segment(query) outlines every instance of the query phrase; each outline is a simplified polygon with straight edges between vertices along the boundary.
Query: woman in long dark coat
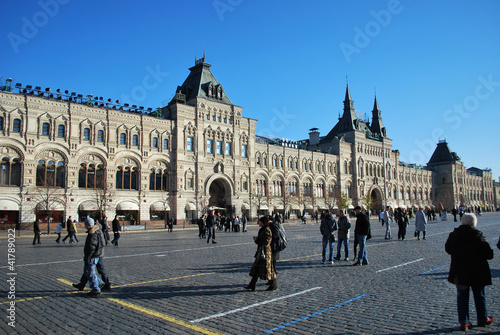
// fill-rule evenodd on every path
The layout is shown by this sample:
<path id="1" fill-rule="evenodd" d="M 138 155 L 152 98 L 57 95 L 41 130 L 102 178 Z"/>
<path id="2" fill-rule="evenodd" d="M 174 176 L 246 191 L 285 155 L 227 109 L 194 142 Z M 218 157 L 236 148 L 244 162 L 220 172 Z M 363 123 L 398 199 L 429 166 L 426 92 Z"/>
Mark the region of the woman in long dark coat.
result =
<path id="1" fill-rule="evenodd" d="M 451 262 L 448 281 L 456 285 L 457 289 L 457 301 L 458 317 L 461 330 L 466 330 L 472 326 L 469 320 L 469 290 L 472 289 L 477 315 L 478 327 L 483 327 L 493 322 L 493 318 L 488 316 L 485 295 L 485 285 L 492 285 L 491 273 L 488 260 L 493 258 L 493 251 L 484 236 L 482 232 L 476 229 L 477 220 L 474 214 L 465 214 L 462 219 L 462 224 L 451 232 L 445 245 L 446 252 L 451 255 Z"/>
<path id="2" fill-rule="evenodd" d="M 272 257 L 271 243 L 272 239 L 272 233 L 269 227 L 269 220 L 267 216 L 259 218 L 259 223 L 260 229 L 257 236 L 252 237 L 257 245 L 257 251 L 255 255 L 255 260 L 252 266 L 249 274 L 252 278 L 251 282 L 244 288 L 254 291 L 258 278 L 269 281 L 269 286 L 267 290 L 277 290 L 276 274 Z"/>

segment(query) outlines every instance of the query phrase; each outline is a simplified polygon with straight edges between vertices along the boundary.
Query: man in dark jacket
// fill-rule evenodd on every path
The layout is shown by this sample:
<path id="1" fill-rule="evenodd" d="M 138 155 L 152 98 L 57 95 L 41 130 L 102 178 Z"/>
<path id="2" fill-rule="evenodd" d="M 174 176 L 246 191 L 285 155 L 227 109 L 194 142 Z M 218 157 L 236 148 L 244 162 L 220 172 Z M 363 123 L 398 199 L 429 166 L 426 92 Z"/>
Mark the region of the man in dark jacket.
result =
<path id="1" fill-rule="evenodd" d="M 320 231 L 322 235 L 322 259 L 321 263 L 325 264 L 327 252 L 329 246 L 329 255 L 327 263 L 330 264 L 335 264 L 333 259 L 334 255 L 334 250 L 335 238 L 334 234 L 337 229 L 337 222 L 329 212 L 328 210 L 324 210 L 324 215 L 321 221 L 320 227 Z"/>
<path id="2" fill-rule="evenodd" d="M 103 246 L 104 244 L 101 229 L 100 231 L 99 226 L 94 224 L 94 220 L 88 216 L 84 223 L 88 235 L 85 242 L 84 251 L 84 273 L 88 280 L 91 290 L 88 294 L 91 295 L 98 295 L 101 291 L 100 287 L 103 282 L 96 274 L 96 265 L 99 261 L 99 258 L 104 255 L 104 250 Z"/>
<path id="3" fill-rule="evenodd" d="M 216 218 L 213 210 L 211 210 L 209 215 L 206 220 L 206 228 L 208 232 L 207 244 L 208 243 L 210 242 L 210 239 L 212 239 L 212 243 L 217 243 L 215 240 L 216 219 Z"/>
<path id="4" fill-rule="evenodd" d="M 114 234 L 114 237 L 112 241 L 110 242 L 116 246 L 118 246 L 118 241 L 120 237 L 121 229 L 121 227 L 118 219 L 118 215 L 115 215 L 115 217 L 113 221 L 112 222 L 112 230 Z"/>
<path id="5" fill-rule="evenodd" d="M 451 262 L 448 279 L 449 282 L 457 285 L 457 301 L 458 317 L 461 330 L 466 330 L 472 326 L 469 320 L 469 289 L 471 288 L 473 292 L 477 315 L 478 327 L 483 327 L 492 323 L 494 318 L 488 316 L 485 297 L 485 285 L 492 285 L 491 271 L 487 260 L 493 259 L 493 251 L 484 236 L 482 232 L 476 229 L 477 219 L 474 214 L 465 214 L 462 218 L 462 224 L 451 232 L 445 245 L 446 252 L 451 255 Z"/>
<path id="6" fill-rule="evenodd" d="M 34 234 L 33 245 L 37 244 L 41 244 L 40 239 L 41 231 L 39 226 L 39 222 L 42 220 L 40 219 L 34 221 L 33 228 Z"/>
<path id="7" fill-rule="evenodd" d="M 370 232 L 370 224 L 369 219 L 362 211 L 361 206 L 357 206 L 353 209 L 355 210 L 357 220 L 356 221 L 355 231 L 354 231 L 358 241 L 359 245 L 359 250 L 357 262 L 352 265 L 356 266 L 363 265 L 368 265 L 367 253 L 366 246 L 366 241 L 368 236 Z"/>

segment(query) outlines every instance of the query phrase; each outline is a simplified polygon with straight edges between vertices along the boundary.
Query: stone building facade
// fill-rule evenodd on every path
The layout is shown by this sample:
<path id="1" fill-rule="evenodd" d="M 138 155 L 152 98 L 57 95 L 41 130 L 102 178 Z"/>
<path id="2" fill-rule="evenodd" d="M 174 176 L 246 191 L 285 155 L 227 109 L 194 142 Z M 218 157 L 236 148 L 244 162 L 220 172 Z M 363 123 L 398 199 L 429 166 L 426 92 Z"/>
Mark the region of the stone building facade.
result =
<path id="1" fill-rule="evenodd" d="M 386 205 L 393 207 L 436 207 L 479 206 L 490 210 L 494 205 L 492 172 L 473 168 L 466 169 L 456 154 L 451 152 L 446 142 L 440 142 L 426 167 L 399 162 L 399 151 L 393 149 L 375 97 L 371 121 L 363 120 L 356 115 L 349 87 L 345 89 L 344 112 L 327 136 L 321 136 L 315 128 L 310 131 L 308 139 L 295 142 L 256 136 L 256 120 L 242 116 L 242 107 L 233 104 L 203 58 L 197 61 L 169 104 L 154 111 L 92 96 L 16 84 L 13 88 L 8 81 L 0 90 L 0 160 L 0 217 L 3 223 L 30 223 L 38 216 L 56 222 L 69 215 L 81 221 L 88 213 L 98 217 L 104 213 L 111 218 L 117 215 L 124 220 L 145 224 L 161 223 L 169 217 L 175 218 L 178 224 L 188 222 L 212 208 L 230 215 L 246 215 L 253 218 L 259 214 L 280 211 L 288 216 L 311 215 L 321 209 L 338 207 L 341 195 L 347 199 L 348 206 L 365 205 L 371 195 L 374 209 L 380 209 Z"/>

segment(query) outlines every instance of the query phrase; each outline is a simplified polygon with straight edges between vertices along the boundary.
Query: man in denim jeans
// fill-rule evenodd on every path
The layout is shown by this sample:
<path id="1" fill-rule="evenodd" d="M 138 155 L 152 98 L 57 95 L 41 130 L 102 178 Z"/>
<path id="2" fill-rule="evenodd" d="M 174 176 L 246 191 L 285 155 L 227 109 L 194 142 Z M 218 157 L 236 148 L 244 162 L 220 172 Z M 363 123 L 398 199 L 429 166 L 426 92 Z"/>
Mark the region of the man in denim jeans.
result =
<path id="1" fill-rule="evenodd" d="M 351 224 L 348 218 L 344 213 L 344 210 L 340 209 L 338 212 L 339 216 L 338 221 L 338 240 L 337 253 L 336 260 L 340 260 L 341 256 L 341 250 L 343 244 L 344 246 L 345 261 L 349 261 L 349 231 L 351 227 Z"/>
<path id="2" fill-rule="evenodd" d="M 85 242 L 84 251 L 84 274 L 88 279 L 91 290 L 87 295 L 97 295 L 101 293 L 100 285 L 104 282 L 96 275 L 96 266 L 99 261 L 99 258 L 104 255 L 104 249 L 103 247 L 104 243 L 102 233 L 98 225 L 94 225 L 94 220 L 90 216 L 85 220 L 84 224 L 88 234 Z"/>
<path id="3" fill-rule="evenodd" d="M 329 212 L 328 210 L 324 210 L 324 216 L 321 221 L 320 227 L 320 231 L 323 236 L 322 241 L 322 259 L 321 263 L 323 264 L 326 262 L 330 264 L 334 264 L 333 256 L 334 252 L 334 246 L 335 240 L 334 233 L 337 229 L 337 222 Z M 327 252 L 329 247 L 329 254 L 328 261 L 326 261 Z"/>
<path id="4" fill-rule="evenodd" d="M 368 265 L 367 253 L 366 246 L 366 242 L 368 235 L 370 231 L 370 224 L 369 219 L 362 211 L 361 206 L 357 206 L 354 208 L 357 218 L 356 222 L 355 233 L 357 237 L 359 245 L 359 249 L 358 258 L 357 262 L 352 265 L 356 266 L 363 265 Z"/>

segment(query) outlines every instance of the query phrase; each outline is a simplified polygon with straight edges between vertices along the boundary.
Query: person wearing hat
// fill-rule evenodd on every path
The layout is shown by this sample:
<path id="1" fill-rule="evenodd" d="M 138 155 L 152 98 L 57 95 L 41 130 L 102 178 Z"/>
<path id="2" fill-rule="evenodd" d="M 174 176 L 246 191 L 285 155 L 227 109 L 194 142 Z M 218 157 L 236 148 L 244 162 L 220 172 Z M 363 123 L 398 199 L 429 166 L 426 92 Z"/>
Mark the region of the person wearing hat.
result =
<path id="1" fill-rule="evenodd" d="M 460 329 L 464 331 L 472 327 L 469 318 L 469 292 L 472 288 L 477 315 L 477 327 L 484 327 L 492 323 L 494 319 L 487 313 L 485 286 L 492 284 L 491 271 L 487 260 L 493 259 L 493 251 L 482 232 L 476 229 L 477 219 L 474 214 L 465 214 L 462 218 L 461 225 L 452 232 L 450 234 L 445 244 L 445 251 L 451 255 L 451 261 L 448 279 L 449 282 L 455 284 L 457 288 L 457 300 L 458 320 L 460 324 Z"/>
<path id="2" fill-rule="evenodd" d="M 104 282 L 96 275 L 96 266 L 100 259 L 104 254 L 104 242 L 101 230 L 100 231 L 99 226 L 94 224 L 94 221 L 89 215 L 84 222 L 85 227 L 87 230 L 87 236 L 84 248 L 84 273 L 88 280 L 91 290 L 87 295 L 97 295 L 101 293 L 100 285 Z"/>
<path id="3" fill-rule="evenodd" d="M 258 235 L 253 237 L 254 242 L 257 244 L 257 251 L 255 255 L 255 260 L 252 266 L 249 274 L 252 278 L 251 282 L 244 288 L 254 291 L 258 279 L 268 280 L 269 287 L 267 289 L 268 291 L 277 289 L 277 285 L 276 281 L 277 277 L 272 258 L 272 251 L 271 247 L 272 237 L 272 233 L 269 227 L 271 221 L 268 216 L 264 216 L 259 219 L 258 223 L 260 228 Z"/>

